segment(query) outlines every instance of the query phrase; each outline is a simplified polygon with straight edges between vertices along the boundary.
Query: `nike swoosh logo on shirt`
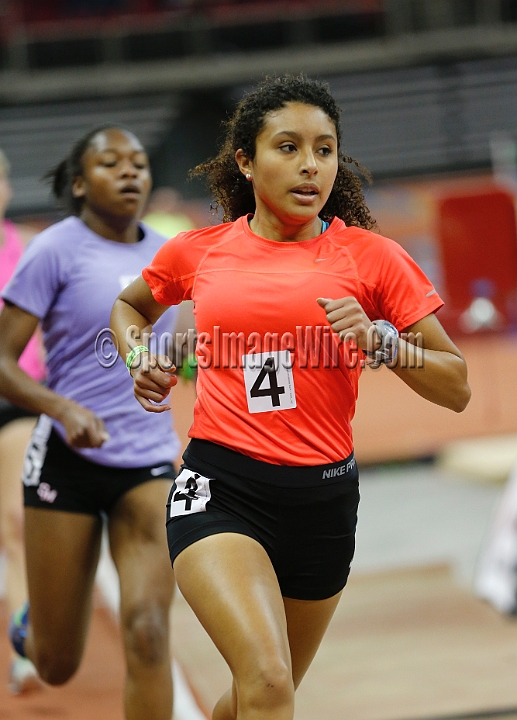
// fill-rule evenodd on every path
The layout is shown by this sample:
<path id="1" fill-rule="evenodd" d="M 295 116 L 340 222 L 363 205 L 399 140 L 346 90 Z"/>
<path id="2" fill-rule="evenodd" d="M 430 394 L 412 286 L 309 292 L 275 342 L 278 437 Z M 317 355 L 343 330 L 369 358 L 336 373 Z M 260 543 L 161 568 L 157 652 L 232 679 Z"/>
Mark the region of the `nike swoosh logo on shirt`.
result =
<path id="1" fill-rule="evenodd" d="M 150 469 L 152 470 L 150 471 L 152 476 L 157 476 L 164 473 L 165 472 L 170 470 L 170 466 L 168 465 L 163 465 L 161 466 Z"/>
<path id="2" fill-rule="evenodd" d="M 316 262 L 320 262 L 325 261 L 328 259 L 326 258 L 317 258 L 313 261 Z"/>
<path id="3" fill-rule="evenodd" d="M 427 297 L 429 297 L 436 293 L 436 291 L 434 288 L 433 290 L 427 293 L 426 296 Z"/>

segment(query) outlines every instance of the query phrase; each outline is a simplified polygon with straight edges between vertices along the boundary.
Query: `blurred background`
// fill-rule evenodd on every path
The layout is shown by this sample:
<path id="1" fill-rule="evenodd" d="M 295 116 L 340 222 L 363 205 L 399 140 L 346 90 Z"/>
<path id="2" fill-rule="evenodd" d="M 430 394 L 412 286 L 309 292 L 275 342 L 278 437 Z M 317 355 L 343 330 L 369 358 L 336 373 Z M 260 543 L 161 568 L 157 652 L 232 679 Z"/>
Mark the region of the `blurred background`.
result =
<path id="1" fill-rule="evenodd" d="M 384 369 L 364 372 L 354 427 L 357 458 L 363 470 L 357 553 L 350 583 L 322 649 L 299 694 L 297 719 L 408 720 L 412 718 L 517 716 L 517 382 L 517 241 L 515 203 L 517 192 L 517 0 L 46 0 L 40 2 L 0 0 L 0 144 L 10 161 L 14 194 L 7 216 L 36 232 L 59 218 L 41 176 L 65 155 L 73 141 L 94 125 L 114 121 L 135 132 L 150 153 L 155 188 L 165 189 L 154 209 L 196 227 L 213 222 L 205 187 L 186 178 L 189 168 L 216 153 L 224 122 L 244 92 L 266 73 L 303 72 L 328 81 L 341 106 L 344 150 L 370 170 L 374 179 L 366 197 L 382 233 L 401 243 L 428 275 L 447 304 L 438 317 L 467 358 L 473 397 L 461 416 L 425 402 Z M 180 597 L 175 608 L 176 653 L 201 707 L 210 707 L 230 676 Z M 82 718 L 80 703 L 69 701 L 66 688 L 36 701 L 5 698 L 6 718 L 38 717 L 46 701 L 63 717 Z M 192 384 L 182 383 L 174 394 L 175 416 L 185 444 L 195 394 Z M 101 601 L 116 607 L 107 557 L 99 579 Z M 84 702 L 99 690 L 88 667 L 77 680 Z M 84 717 L 119 717 L 119 703 L 110 715 L 86 709 Z M 102 678 L 113 677 L 113 692 L 120 694 L 116 672 L 102 672 Z M 196 719 L 193 709 L 178 717 Z M 101 631 L 94 642 L 111 637 Z"/>

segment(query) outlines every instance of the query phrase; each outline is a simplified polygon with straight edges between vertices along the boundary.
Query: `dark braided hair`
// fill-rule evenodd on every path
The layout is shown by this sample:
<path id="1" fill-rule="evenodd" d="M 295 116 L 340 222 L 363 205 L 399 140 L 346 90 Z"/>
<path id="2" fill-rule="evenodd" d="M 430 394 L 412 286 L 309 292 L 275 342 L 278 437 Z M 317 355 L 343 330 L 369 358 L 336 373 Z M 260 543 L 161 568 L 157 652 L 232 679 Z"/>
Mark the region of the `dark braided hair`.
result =
<path id="1" fill-rule="evenodd" d="M 255 201 L 252 184 L 246 180 L 240 171 L 235 158 L 236 151 L 241 148 L 249 159 L 253 159 L 256 152 L 256 139 L 264 125 L 265 117 L 269 112 L 280 109 L 290 102 L 297 102 L 321 108 L 335 125 L 338 143 L 338 169 L 333 189 L 319 216 L 330 222 L 336 215 L 348 224 L 368 229 L 376 228 L 376 224 L 365 202 L 360 178 L 347 165 L 353 164 L 370 183 L 372 177 L 359 163 L 341 152 L 340 109 L 331 94 L 327 83 L 310 79 L 301 74 L 296 76 L 266 77 L 257 87 L 240 101 L 234 114 L 226 124 L 226 137 L 218 155 L 214 158 L 195 167 L 191 172 L 191 176 L 206 176 L 209 188 L 214 198 L 212 209 L 217 212 L 221 207 L 224 222 L 231 222 L 243 215 L 255 212 Z"/>
<path id="2" fill-rule="evenodd" d="M 68 214 L 73 215 L 80 215 L 84 202 L 84 197 L 74 197 L 72 190 L 73 183 L 77 177 L 83 175 L 83 156 L 96 136 L 102 132 L 113 129 L 121 130 L 120 126 L 113 124 L 105 124 L 92 129 L 74 144 L 67 157 L 62 160 L 59 164 L 44 175 L 43 180 L 50 180 L 53 193 Z"/>

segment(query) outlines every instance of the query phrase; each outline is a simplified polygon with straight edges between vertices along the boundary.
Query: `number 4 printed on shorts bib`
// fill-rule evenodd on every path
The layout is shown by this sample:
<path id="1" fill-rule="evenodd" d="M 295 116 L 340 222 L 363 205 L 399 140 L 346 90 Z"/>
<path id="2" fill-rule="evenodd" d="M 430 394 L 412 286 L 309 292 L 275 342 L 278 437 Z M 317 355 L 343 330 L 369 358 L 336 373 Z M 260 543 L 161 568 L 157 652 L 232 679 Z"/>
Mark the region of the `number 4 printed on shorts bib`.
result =
<path id="1" fill-rule="evenodd" d="M 291 352 L 285 351 L 244 355 L 242 359 L 245 385 L 249 413 L 257 413 L 295 408 L 296 404 L 292 366 Z"/>
<path id="2" fill-rule="evenodd" d="M 206 505 L 211 496 L 210 489 L 210 478 L 205 477 L 185 467 L 175 479 L 170 500 L 170 511 L 169 515 L 171 518 L 192 513 L 202 512 L 206 511 Z"/>

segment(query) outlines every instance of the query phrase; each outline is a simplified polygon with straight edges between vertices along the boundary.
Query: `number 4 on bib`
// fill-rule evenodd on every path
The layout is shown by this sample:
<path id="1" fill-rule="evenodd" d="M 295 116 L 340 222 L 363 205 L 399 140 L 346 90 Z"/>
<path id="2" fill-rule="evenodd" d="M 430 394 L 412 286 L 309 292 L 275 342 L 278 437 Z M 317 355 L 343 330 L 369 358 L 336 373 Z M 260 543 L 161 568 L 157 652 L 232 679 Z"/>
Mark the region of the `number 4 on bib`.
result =
<path id="1" fill-rule="evenodd" d="M 243 368 L 248 408 L 250 413 L 258 413 L 296 408 L 296 401 L 293 378 L 291 357 L 289 351 L 282 351 L 247 355 L 243 356 Z"/>
<path id="2" fill-rule="evenodd" d="M 174 517 L 206 511 L 206 505 L 211 496 L 210 487 L 210 479 L 184 467 L 175 480 L 171 491 L 169 517 Z"/>

